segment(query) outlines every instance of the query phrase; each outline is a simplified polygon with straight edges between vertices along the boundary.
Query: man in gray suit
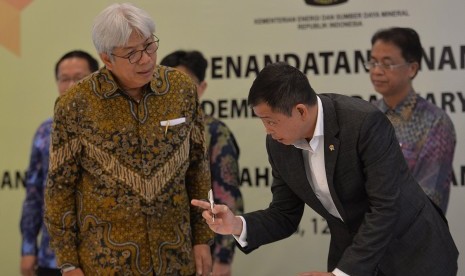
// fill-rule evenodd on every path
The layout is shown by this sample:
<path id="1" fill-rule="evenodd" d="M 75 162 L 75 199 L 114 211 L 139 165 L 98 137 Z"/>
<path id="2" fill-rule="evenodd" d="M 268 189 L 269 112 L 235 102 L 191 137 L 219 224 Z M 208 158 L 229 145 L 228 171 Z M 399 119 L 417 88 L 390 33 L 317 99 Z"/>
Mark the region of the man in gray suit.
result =
<path id="1" fill-rule="evenodd" d="M 331 233 L 331 239 L 328 260 L 328 272 L 307 272 L 300 275 L 403 275 L 456 275 L 458 251 L 450 234 L 445 216 L 431 202 L 411 175 L 402 154 L 392 126 L 384 114 L 371 104 L 362 100 L 335 94 L 316 94 L 310 85 L 306 76 L 295 68 L 284 63 L 276 63 L 267 66 L 261 71 L 251 87 L 248 100 L 257 116 L 262 120 L 267 132 L 266 145 L 271 166 L 273 171 L 272 202 L 267 209 L 236 216 L 225 205 L 216 205 L 212 210 L 208 203 L 193 199 L 192 204 L 206 209 L 203 215 L 212 230 L 220 234 L 234 234 L 243 252 L 248 253 L 263 245 L 288 237 L 295 232 L 300 222 L 306 204 L 326 219 Z"/>

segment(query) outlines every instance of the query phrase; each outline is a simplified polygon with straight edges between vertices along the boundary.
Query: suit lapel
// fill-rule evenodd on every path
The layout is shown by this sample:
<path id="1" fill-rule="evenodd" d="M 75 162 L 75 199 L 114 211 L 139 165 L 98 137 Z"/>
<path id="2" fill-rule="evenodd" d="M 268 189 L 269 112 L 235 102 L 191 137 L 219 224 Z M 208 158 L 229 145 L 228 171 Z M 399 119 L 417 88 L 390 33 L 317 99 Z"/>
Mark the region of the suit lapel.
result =
<path id="1" fill-rule="evenodd" d="M 293 146 L 288 148 L 291 150 L 287 152 L 286 156 L 282 157 L 289 161 L 287 163 L 289 167 L 289 171 L 294 171 L 295 173 L 289 176 L 293 179 L 290 183 L 295 183 L 298 185 L 293 185 L 293 188 L 296 194 L 308 205 L 318 213 L 322 216 L 326 217 L 328 213 L 315 194 L 311 187 L 313 183 L 308 182 L 313 180 L 307 178 L 306 174 L 305 165 L 302 154 L 302 150 Z"/>
<path id="2" fill-rule="evenodd" d="M 324 119 L 324 143 L 325 163 L 326 175 L 328 183 L 330 193 L 336 207 L 339 213 L 342 217 L 345 222 L 346 215 L 344 209 L 338 197 L 335 188 L 334 181 L 334 174 L 339 153 L 339 148 L 340 142 L 338 138 L 339 130 L 339 125 L 337 121 L 337 115 L 333 104 L 331 99 L 324 95 L 319 95 L 322 102 L 323 107 Z"/>

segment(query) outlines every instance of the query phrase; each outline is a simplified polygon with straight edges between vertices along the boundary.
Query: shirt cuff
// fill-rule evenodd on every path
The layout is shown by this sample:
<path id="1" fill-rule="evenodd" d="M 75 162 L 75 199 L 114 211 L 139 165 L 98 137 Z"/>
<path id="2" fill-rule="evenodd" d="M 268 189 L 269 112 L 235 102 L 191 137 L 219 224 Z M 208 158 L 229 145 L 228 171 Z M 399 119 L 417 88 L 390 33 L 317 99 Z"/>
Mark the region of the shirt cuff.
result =
<path id="1" fill-rule="evenodd" d="M 23 242 L 21 250 L 21 254 L 22 256 L 29 255 L 37 255 L 38 251 L 37 247 L 35 243 L 31 243 Z"/>
<path id="2" fill-rule="evenodd" d="M 336 268 L 331 272 L 336 276 L 350 276 L 350 275 L 345 273 L 337 268 Z"/>
<path id="3" fill-rule="evenodd" d="M 66 265 L 61 268 L 61 273 L 63 274 L 70 271 L 77 269 L 77 267 L 70 265 Z"/>
<path id="4" fill-rule="evenodd" d="M 241 234 L 240 235 L 240 236 L 233 235 L 233 236 L 237 242 L 242 246 L 240 247 L 245 247 L 248 245 L 247 238 L 247 230 L 246 223 L 245 219 L 241 216 L 238 217 L 242 220 L 243 225 Z"/>

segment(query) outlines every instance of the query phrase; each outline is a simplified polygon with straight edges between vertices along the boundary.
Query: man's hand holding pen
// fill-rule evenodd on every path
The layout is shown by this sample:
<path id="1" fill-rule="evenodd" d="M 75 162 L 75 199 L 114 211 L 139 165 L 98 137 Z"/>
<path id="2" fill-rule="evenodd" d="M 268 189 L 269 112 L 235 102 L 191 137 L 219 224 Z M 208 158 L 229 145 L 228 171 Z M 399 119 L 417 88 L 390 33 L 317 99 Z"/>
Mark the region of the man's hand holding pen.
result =
<path id="1" fill-rule="evenodd" d="M 242 231 L 242 222 L 241 218 L 237 217 L 226 205 L 218 204 L 214 204 L 214 202 L 209 200 L 207 203 L 205 200 L 192 199 L 191 202 L 192 205 L 204 209 L 202 215 L 206 222 L 209 226 L 211 230 L 218 234 L 227 235 L 231 234 L 239 236 Z"/>

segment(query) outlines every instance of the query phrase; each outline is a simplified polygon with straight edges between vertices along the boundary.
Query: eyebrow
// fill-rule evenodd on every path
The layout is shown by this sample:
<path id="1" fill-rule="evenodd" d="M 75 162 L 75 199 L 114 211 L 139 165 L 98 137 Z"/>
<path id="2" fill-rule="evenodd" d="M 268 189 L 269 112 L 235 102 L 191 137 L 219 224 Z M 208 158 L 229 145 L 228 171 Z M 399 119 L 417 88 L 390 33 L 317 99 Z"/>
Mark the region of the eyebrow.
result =
<path id="1" fill-rule="evenodd" d="M 153 37 L 150 37 L 148 38 L 143 42 L 140 44 L 133 46 L 128 46 L 120 48 L 124 51 L 125 50 L 131 50 L 135 49 L 140 45 L 144 45 L 151 39 L 153 39 Z"/>
<path id="2" fill-rule="evenodd" d="M 269 116 L 262 116 L 264 117 L 257 116 L 261 119 L 275 120 L 276 122 L 276 119 L 274 119 Z"/>
<path id="3" fill-rule="evenodd" d="M 386 57 L 378 58 L 380 59 L 373 57 L 375 56 L 371 56 L 370 59 L 378 60 L 380 61 L 384 61 L 388 60 L 389 61 L 393 61 L 393 58 L 391 57 Z"/>

